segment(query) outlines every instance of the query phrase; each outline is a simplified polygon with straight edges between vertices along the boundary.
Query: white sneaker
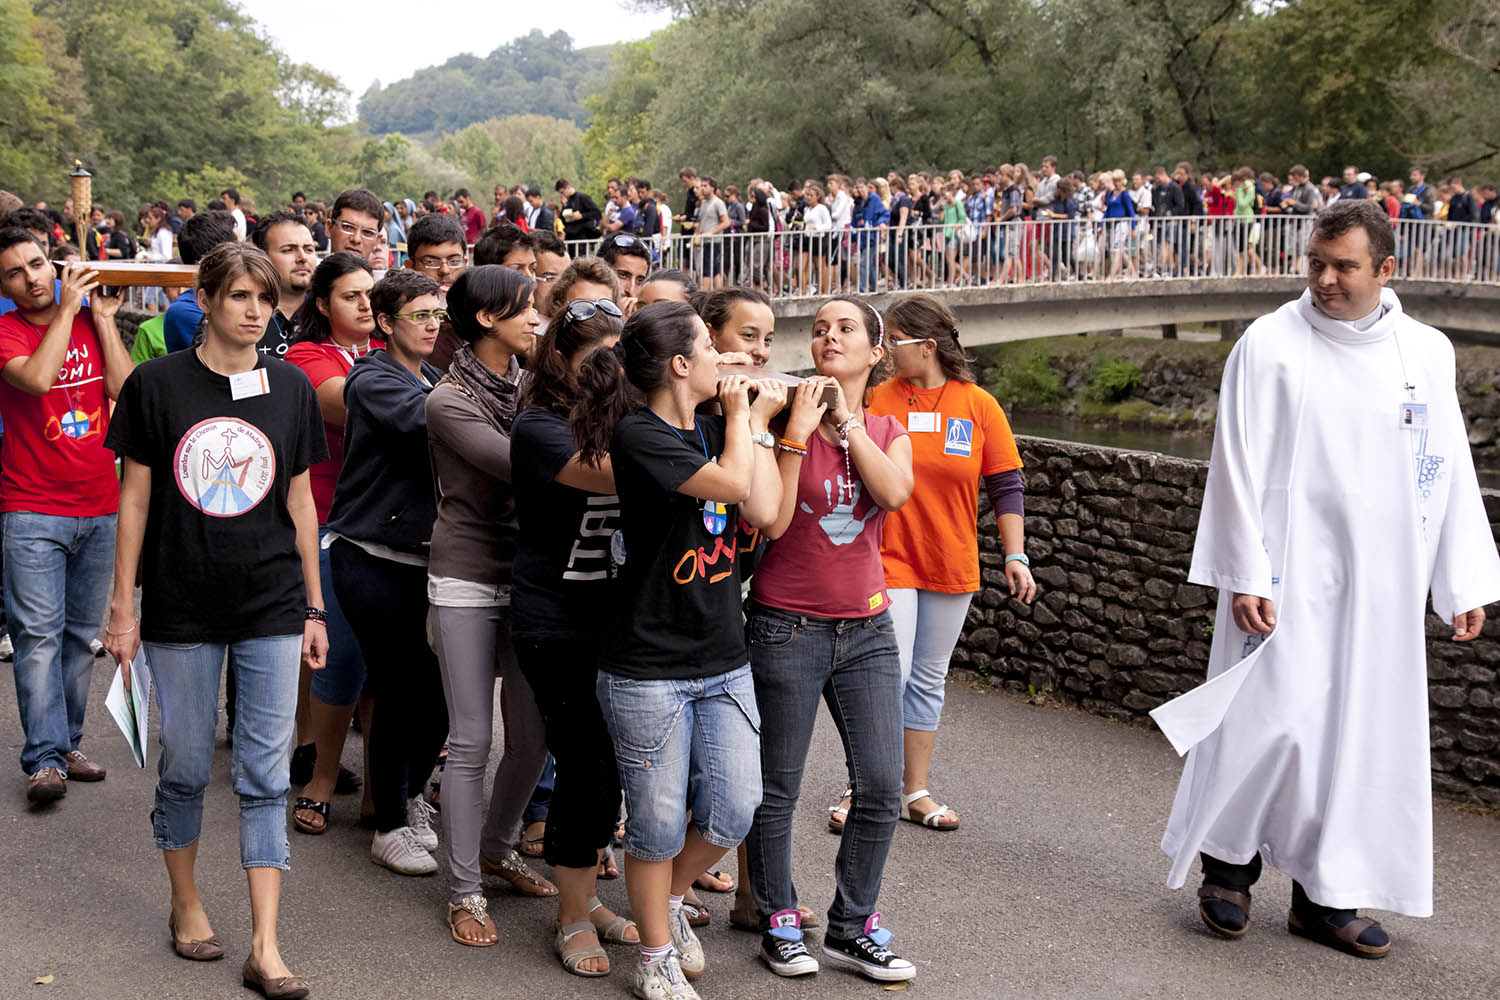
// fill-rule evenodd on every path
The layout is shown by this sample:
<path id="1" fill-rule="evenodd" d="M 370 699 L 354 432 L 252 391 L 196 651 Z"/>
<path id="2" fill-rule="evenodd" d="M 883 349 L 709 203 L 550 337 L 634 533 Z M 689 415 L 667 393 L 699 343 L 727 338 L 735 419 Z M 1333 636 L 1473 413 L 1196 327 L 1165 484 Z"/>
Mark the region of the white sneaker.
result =
<path id="1" fill-rule="evenodd" d="M 706 966 L 706 958 L 701 944 L 689 922 L 685 908 L 678 906 L 669 914 L 669 925 L 672 942 L 678 956 L 682 973 L 689 979 L 696 979 L 704 973 Z"/>
<path id="2" fill-rule="evenodd" d="M 437 852 L 439 845 L 439 838 L 432 826 L 432 819 L 436 812 L 423 796 L 419 795 L 408 801 L 408 827 L 414 834 L 424 850 L 430 853 Z"/>
<path id="3" fill-rule="evenodd" d="M 375 834 L 372 842 L 371 857 L 374 862 L 400 874 L 414 876 L 434 874 L 438 867 L 436 860 L 424 848 L 414 831 L 409 827 L 400 827 L 388 832 Z"/>
<path id="4" fill-rule="evenodd" d="M 12 639 L 8 634 L 0 634 L 0 661 L 9 662 L 13 660 L 14 656 L 14 649 Z"/>
<path id="5" fill-rule="evenodd" d="M 633 987 L 633 994 L 642 1000 L 700 1000 L 699 996 L 685 978 L 676 954 L 669 954 L 660 960 L 644 966 L 637 959 Z"/>

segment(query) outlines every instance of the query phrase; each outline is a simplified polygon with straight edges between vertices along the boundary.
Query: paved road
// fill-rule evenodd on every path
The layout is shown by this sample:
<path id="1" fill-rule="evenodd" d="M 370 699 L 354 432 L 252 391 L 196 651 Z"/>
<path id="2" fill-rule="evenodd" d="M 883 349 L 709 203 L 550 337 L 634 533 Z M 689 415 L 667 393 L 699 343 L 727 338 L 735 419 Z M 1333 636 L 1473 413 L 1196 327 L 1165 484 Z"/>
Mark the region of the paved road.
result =
<path id="1" fill-rule="evenodd" d="M 911 992 L 937 997 L 1500 997 L 1500 821 L 1440 804 L 1436 812 L 1437 917 L 1424 921 L 1383 915 L 1397 943 L 1390 958 L 1374 963 L 1346 957 L 1287 935 L 1282 918 L 1290 899 L 1290 880 L 1269 870 L 1258 888 L 1253 931 L 1240 942 L 1219 941 L 1200 926 L 1190 889 L 1173 894 L 1163 887 L 1167 861 L 1156 849 L 1180 764 L 1159 734 L 1066 710 L 1030 705 L 953 680 L 933 786 L 962 809 L 963 829 L 943 835 L 900 824 L 881 899 L 900 951 L 920 966 Z M 0 998 L 237 998 L 239 959 L 248 950 L 248 911 L 237 860 L 235 805 L 227 783 L 228 752 L 220 752 L 208 798 L 199 872 L 206 904 L 231 958 L 205 967 L 175 959 L 165 942 L 166 880 L 148 830 L 153 772 L 136 770 L 102 706 L 110 672 L 101 658 L 94 681 L 86 748 L 111 771 L 103 785 L 75 785 L 58 805 L 38 813 L 25 807 L 13 686 L 0 683 L 0 713 L 9 778 L 0 784 Z M 292 834 L 294 863 L 283 901 L 282 950 L 320 998 L 627 998 L 629 949 L 613 949 L 617 972 L 603 982 L 566 976 L 551 954 L 551 904 L 498 894 L 492 906 L 503 936 L 501 946 L 481 951 L 452 944 L 442 923 L 443 883 L 398 877 L 368 862 L 369 834 L 352 828 L 358 801 L 342 797 L 335 805 L 333 830 L 319 839 Z M 880 987 L 835 970 L 796 981 L 777 980 L 755 959 L 753 937 L 727 929 L 725 897 L 710 897 L 715 923 L 704 935 L 710 969 L 699 985 L 705 1000 L 881 997 Z M 836 734 L 825 716 L 820 720 L 796 829 L 796 869 L 804 899 L 827 905 L 836 840 L 824 831 L 824 805 L 843 782 Z M 624 906 L 623 882 L 612 882 L 600 893 L 611 905 Z M 51 974 L 51 985 L 32 986 L 32 978 Z"/>

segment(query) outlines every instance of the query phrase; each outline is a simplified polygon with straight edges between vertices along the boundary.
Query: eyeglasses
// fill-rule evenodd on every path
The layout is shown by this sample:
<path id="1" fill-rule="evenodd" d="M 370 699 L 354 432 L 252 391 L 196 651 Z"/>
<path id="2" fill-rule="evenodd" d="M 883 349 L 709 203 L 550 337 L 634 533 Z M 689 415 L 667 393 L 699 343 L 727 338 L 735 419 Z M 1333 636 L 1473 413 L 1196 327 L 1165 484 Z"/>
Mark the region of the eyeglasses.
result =
<path id="1" fill-rule="evenodd" d="M 616 318 L 622 318 L 623 314 L 618 305 L 611 299 L 600 299 L 595 301 L 583 300 L 576 300 L 568 304 L 564 314 L 565 319 L 570 322 L 580 322 L 588 320 L 600 312 Z"/>
<path id="2" fill-rule="evenodd" d="M 425 256 L 417 260 L 418 267 L 423 271 L 429 272 L 448 271 L 456 271 L 464 268 L 467 262 L 465 257 L 461 255 L 455 255 L 447 258 L 441 258 Z"/>
<path id="3" fill-rule="evenodd" d="M 916 339 L 894 340 L 890 341 L 891 346 L 904 346 L 925 343 L 928 338 L 924 338 L 920 339 Z"/>
<path id="4" fill-rule="evenodd" d="M 380 234 L 378 230 L 367 228 L 361 228 L 350 222 L 340 220 L 333 223 L 347 236 L 353 236 L 357 234 L 367 240 L 372 240 L 377 239 Z"/>
<path id="5" fill-rule="evenodd" d="M 443 308 L 435 310 L 424 310 L 401 314 L 395 314 L 395 318 L 399 319 L 408 320 L 421 325 L 425 325 L 435 319 L 440 323 L 449 319 L 449 312 Z"/>

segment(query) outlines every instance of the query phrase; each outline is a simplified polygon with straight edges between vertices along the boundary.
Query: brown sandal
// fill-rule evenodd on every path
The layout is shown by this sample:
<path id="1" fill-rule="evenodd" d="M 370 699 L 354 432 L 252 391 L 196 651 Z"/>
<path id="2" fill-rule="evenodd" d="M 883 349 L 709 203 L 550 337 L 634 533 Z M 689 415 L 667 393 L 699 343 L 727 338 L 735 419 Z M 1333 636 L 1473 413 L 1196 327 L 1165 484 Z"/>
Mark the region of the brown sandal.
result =
<path id="1" fill-rule="evenodd" d="M 457 903 L 449 902 L 448 907 L 447 921 L 453 940 L 460 944 L 473 947 L 492 947 L 498 942 L 498 933 L 493 922 L 487 915 L 487 901 L 484 896 L 476 893 L 465 897 Z M 496 939 L 487 941 L 471 939 L 460 934 L 458 928 L 465 923 L 475 923 L 482 929 L 496 930 Z"/>
<path id="2" fill-rule="evenodd" d="M 247 957 L 242 970 L 242 982 L 245 987 L 256 990 L 269 1000 L 302 1000 L 310 995 L 310 987 L 304 979 L 296 975 L 271 979 L 254 967 L 251 958 Z"/>
<path id="3" fill-rule="evenodd" d="M 1376 959 L 1385 957 L 1390 952 L 1390 943 L 1377 947 L 1361 944 L 1358 939 L 1368 929 L 1382 926 L 1376 921 L 1366 917 L 1357 917 L 1340 927 L 1334 926 L 1325 918 L 1301 918 L 1294 909 L 1288 911 L 1288 931 L 1292 934 L 1361 958 Z"/>
<path id="4" fill-rule="evenodd" d="M 512 849 L 498 860 L 492 860 L 480 854 L 480 868 L 482 873 L 499 878 L 523 895 L 535 898 L 551 897 L 558 894 L 558 889 L 554 884 L 530 868 L 516 850 Z"/>
<path id="5" fill-rule="evenodd" d="M 1247 894 L 1234 891 L 1222 886 L 1210 884 L 1205 884 L 1198 889 L 1198 898 L 1202 901 L 1216 899 L 1240 908 L 1245 914 L 1245 924 L 1236 930 L 1220 924 L 1213 920 L 1206 906 L 1201 901 L 1199 908 L 1200 915 L 1206 925 L 1215 932 L 1227 938 L 1239 938 L 1246 934 L 1250 925 L 1251 896 Z"/>

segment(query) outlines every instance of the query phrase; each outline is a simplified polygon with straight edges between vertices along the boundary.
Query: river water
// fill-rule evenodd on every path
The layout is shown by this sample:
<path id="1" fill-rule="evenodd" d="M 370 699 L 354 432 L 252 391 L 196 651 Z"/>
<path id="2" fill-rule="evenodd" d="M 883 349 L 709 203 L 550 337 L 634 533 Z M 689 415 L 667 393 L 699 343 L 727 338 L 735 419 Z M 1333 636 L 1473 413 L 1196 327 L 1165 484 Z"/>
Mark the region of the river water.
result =
<path id="1" fill-rule="evenodd" d="M 1212 449 L 1212 435 L 1205 433 L 1190 433 L 1148 428 L 1118 428 L 1098 427 L 1077 420 L 1055 415 L 1018 413 L 1010 416 L 1013 433 L 1124 449 L 1155 452 L 1188 459 L 1209 460 Z M 1481 487 L 1500 490 L 1500 468 L 1481 466 L 1476 470 Z"/>

